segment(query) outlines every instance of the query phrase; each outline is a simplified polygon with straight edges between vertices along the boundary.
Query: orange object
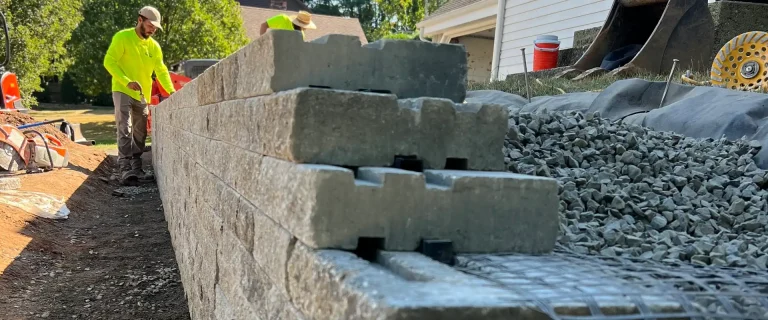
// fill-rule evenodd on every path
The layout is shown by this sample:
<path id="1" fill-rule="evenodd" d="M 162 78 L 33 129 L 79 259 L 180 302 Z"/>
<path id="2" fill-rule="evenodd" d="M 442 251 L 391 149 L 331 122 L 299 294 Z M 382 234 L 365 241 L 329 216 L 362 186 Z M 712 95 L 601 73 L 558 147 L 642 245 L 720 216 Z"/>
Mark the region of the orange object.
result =
<path id="1" fill-rule="evenodd" d="M 21 107 L 21 93 L 19 88 L 18 79 L 15 73 L 8 72 L 4 72 L 0 78 L 0 86 L 2 90 L 3 100 L 3 108 L 11 110 L 19 109 L 17 106 Z"/>
<path id="2" fill-rule="evenodd" d="M 30 155 L 27 149 L 28 140 L 21 130 L 13 126 L 6 124 L 2 124 L 4 125 L 0 125 L 0 142 L 1 142 L 9 146 L 18 154 L 25 165 L 29 163 L 29 159 Z"/>
<path id="3" fill-rule="evenodd" d="M 544 35 L 546 36 L 538 36 L 534 44 L 533 71 L 543 70 L 555 68 L 557 67 L 560 43 L 556 36 Z"/>
<path id="4" fill-rule="evenodd" d="M 149 103 L 151 105 L 157 105 L 165 98 L 169 97 L 169 94 L 162 87 L 156 79 L 153 82 L 151 96 Z M 192 79 L 172 72 L 169 72 L 175 90 L 178 91 Z M 149 135 L 151 132 L 151 109 L 148 114 L 147 127 L 147 131 Z"/>

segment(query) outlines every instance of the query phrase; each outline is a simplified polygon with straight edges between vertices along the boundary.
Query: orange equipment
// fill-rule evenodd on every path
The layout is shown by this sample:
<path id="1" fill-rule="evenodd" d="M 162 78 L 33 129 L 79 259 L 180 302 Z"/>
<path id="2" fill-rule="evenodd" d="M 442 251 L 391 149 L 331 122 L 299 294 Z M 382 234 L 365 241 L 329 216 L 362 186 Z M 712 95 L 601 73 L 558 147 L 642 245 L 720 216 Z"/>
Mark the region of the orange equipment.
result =
<path id="1" fill-rule="evenodd" d="M 193 59 L 179 62 L 171 66 L 170 76 L 175 90 L 177 91 L 208 68 L 219 61 L 214 59 Z M 157 105 L 170 95 L 165 91 L 156 79 L 153 82 L 149 105 Z M 147 127 L 147 132 L 151 134 L 151 109 L 148 114 Z"/>
<path id="2" fill-rule="evenodd" d="M 24 112 L 28 111 L 22 104 L 17 75 L 4 69 L 9 62 L 11 57 L 9 35 L 5 15 L 0 12 L 0 18 L 2 18 L 2 24 L 5 37 L 6 51 L 5 57 L 0 67 L 0 88 L 3 98 L 3 102 L 0 106 L 0 111 L 7 112 L 15 111 Z"/>

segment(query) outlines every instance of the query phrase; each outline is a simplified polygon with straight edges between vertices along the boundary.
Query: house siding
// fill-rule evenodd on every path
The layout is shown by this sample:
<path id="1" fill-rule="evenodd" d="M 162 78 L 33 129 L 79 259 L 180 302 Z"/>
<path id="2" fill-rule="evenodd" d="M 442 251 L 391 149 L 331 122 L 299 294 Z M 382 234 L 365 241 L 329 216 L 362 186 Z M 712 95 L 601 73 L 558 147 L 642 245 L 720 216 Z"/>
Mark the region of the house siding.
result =
<path id="1" fill-rule="evenodd" d="M 524 72 L 521 48 L 525 48 L 528 71 L 532 70 L 533 64 L 533 43 L 538 35 L 556 35 L 559 39 L 561 49 L 572 48 L 574 31 L 602 26 L 609 13 L 614 0 L 507 0 L 505 13 L 503 34 L 501 42 L 498 79 L 504 79 L 509 74 Z M 707 0 L 711 3 L 716 0 Z"/>

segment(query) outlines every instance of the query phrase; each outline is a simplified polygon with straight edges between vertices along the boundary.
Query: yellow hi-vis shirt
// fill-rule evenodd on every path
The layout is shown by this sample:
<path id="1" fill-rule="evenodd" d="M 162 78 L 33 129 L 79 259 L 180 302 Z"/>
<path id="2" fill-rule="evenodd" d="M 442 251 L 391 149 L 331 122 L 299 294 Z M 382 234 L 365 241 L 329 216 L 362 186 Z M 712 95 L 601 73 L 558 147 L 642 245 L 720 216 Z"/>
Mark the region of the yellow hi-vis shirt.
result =
<path id="1" fill-rule="evenodd" d="M 274 29 L 290 30 L 294 30 L 293 23 L 289 16 L 285 14 L 279 14 L 267 20 L 267 24 L 269 28 Z M 305 40 L 305 35 L 302 29 L 302 36 Z"/>
<path id="2" fill-rule="evenodd" d="M 148 103 L 151 99 L 152 81 L 151 75 L 154 71 L 160 84 L 169 93 L 175 92 L 168 70 L 164 64 L 161 48 L 153 38 L 145 39 L 140 38 L 133 27 L 119 31 L 115 34 L 104 58 L 103 65 L 112 76 L 112 91 L 121 92 L 137 100 L 141 100 L 139 92 L 128 88 L 127 84 L 134 81 L 140 84 L 145 98 Z"/>

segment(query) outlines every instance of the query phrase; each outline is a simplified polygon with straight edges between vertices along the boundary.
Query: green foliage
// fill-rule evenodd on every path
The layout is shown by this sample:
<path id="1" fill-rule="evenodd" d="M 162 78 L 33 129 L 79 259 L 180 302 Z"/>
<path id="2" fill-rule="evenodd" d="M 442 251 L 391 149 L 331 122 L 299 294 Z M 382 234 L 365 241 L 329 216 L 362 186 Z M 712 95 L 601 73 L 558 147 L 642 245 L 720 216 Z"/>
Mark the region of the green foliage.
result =
<path id="1" fill-rule="evenodd" d="M 424 0 L 304 0 L 315 14 L 320 14 L 358 18 L 369 42 L 384 38 L 388 35 L 411 32 L 416 29 L 416 24 L 424 19 Z M 448 0 L 428 0 L 429 6 L 429 12 L 433 12 Z"/>
<path id="2" fill-rule="evenodd" d="M 382 37 L 381 39 L 386 39 L 407 40 L 418 40 L 419 38 L 419 34 L 420 33 L 417 32 L 413 33 L 399 33 L 389 34 Z"/>
<path id="3" fill-rule="evenodd" d="M 236 51 L 248 42 L 241 16 L 238 2 L 234 0 L 157 0 L 152 3 L 161 13 L 163 20 L 163 30 L 158 30 L 153 37 L 160 43 L 166 65 L 184 60 L 200 58 L 222 59 Z M 138 0 L 84 0 L 83 11 L 84 20 L 74 32 L 68 45 L 75 62 L 69 70 L 77 87 L 89 96 L 97 96 L 111 92 L 111 77 L 103 66 L 103 58 L 114 34 L 119 30 L 135 27 L 137 23 L 138 11 L 147 2 Z"/>
<path id="4" fill-rule="evenodd" d="M 41 76 L 62 75 L 72 62 L 71 57 L 67 52 L 65 44 L 70 38 L 71 32 L 83 18 L 79 13 L 81 6 L 81 0 L 1 0 L 0 9 L 5 14 L 9 29 L 9 37 L 11 41 L 11 60 L 6 69 L 17 74 L 25 107 L 35 107 L 37 103 L 33 93 L 42 91 L 41 84 Z M 3 60 L 5 53 L 5 41 L 3 33 L 0 38 Z"/>

